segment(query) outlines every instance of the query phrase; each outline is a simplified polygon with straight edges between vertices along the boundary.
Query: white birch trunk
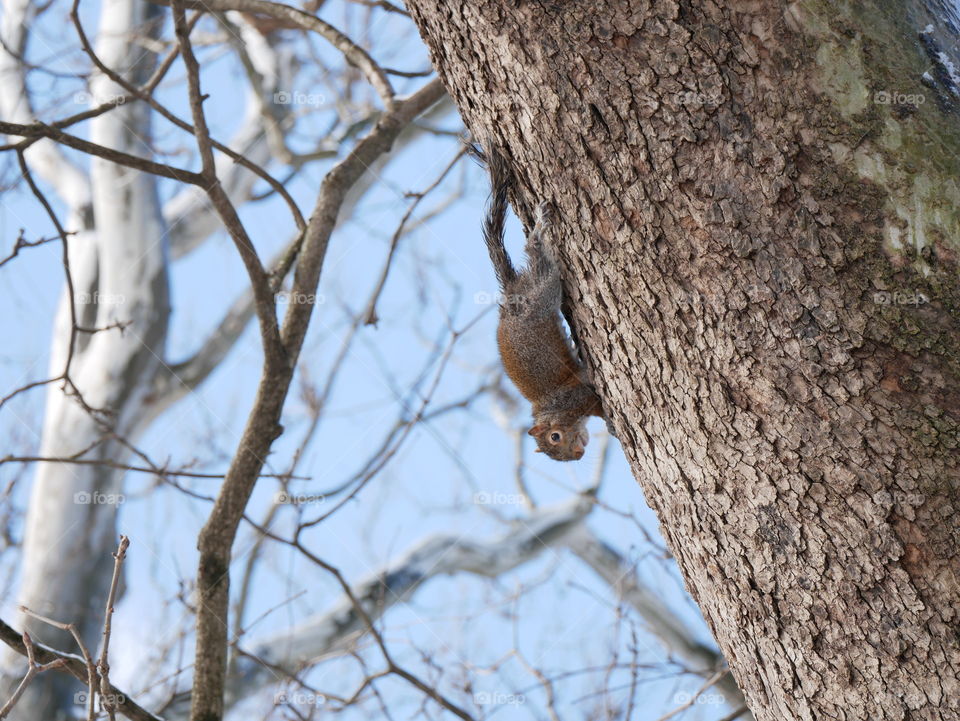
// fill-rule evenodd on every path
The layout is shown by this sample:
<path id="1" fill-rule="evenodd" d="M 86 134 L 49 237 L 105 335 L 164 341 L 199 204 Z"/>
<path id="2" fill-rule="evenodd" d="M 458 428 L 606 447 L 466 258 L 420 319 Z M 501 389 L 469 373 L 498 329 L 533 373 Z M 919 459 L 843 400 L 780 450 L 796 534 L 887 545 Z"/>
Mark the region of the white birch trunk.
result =
<path id="1" fill-rule="evenodd" d="M 127 324 L 123 332 L 115 329 L 79 334 L 70 375 L 89 407 L 111 411 L 111 417 L 94 417 L 57 385 L 49 386 L 39 455 L 47 457 L 69 456 L 99 441 L 110 428 L 132 441 L 139 432 L 136 421 L 149 383 L 162 356 L 169 314 L 165 233 L 154 178 L 95 158 L 91 165 L 92 206 L 95 229 L 70 239 L 70 253 L 79 325 L 100 329 L 117 322 Z M 88 643 L 94 646 L 102 616 L 112 551 L 116 544 L 116 518 L 122 496 L 122 473 L 102 467 L 47 463 L 38 465 L 26 519 L 19 604 L 58 620 L 77 623 Z M 153 58 L 131 40 L 149 30 L 143 24 L 159 11 L 155 6 L 130 0 L 104 0 L 96 51 L 105 64 L 134 80 L 148 72 Z M 128 104 L 91 121 L 91 141 L 138 155 L 149 155 L 150 116 L 142 104 Z M 33 683 L 13 711 L 12 719 L 62 718 L 73 706 L 73 685 L 59 674 L 43 674 Z M 52 343 L 50 376 L 60 375 L 67 355 L 71 324 L 69 299 L 65 293 L 60 302 Z M 74 647 L 64 634 L 22 617 L 17 625 L 30 630 L 34 637 L 62 648 Z M 90 82 L 91 95 L 95 104 L 124 91 L 99 73 Z M 89 456 L 121 460 L 126 456 L 121 445 L 108 441 Z M 22 660 L 8 658 L 4 665 L 15 677 L 23 670 Z"/>

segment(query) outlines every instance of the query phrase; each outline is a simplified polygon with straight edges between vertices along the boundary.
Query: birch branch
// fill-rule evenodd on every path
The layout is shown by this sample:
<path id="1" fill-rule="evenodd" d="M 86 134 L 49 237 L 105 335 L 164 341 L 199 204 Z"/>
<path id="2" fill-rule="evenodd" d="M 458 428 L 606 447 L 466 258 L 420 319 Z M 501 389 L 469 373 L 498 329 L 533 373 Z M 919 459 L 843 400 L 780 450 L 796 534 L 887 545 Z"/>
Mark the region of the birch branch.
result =
<path id="1" fill-rule="evenodd" d="M 4 119 L 26 125 L 34 121 L 30 92 L 27 86 L 23 57 L 26 52 L 30 29 L 36 9 L 35 4 L 29 0 L 3 0 L 3 16 L 0 22 L 0 108 Z M 91 203 L 91 188 L 87 174 L 69 161 L 56 143 L 45 140 L 35 144 L 27 153 L 28 161 L 42 179 L 52 187 L 74 215 Z"/>
<path id="2" fill-rule="evenodd" d="M 458 573 L 468 573 L 488 578 L 496 578 L 538 557 L 544 552 L 559 545 L 576 530 L 595 505 L 592 496 L 584 495 L 555 506 L 546 507 L 514 523 L 507 533 L 487 541 L 471 541 L 459 535 L 432 537 L 418 543 L 398 560 L 355 584 L 353 594 L 371 621 L 381 618 L 389 609 L 410 599 L 419 588 L 433 578 Z M 259 640 L 237 665 L 238 674 L 229 681 L 227 703 L 232 706 L 278 680 L 275 671 L 279 669 L 292 676 L 306 666 L 330 656 L 348 652 L 368 630 L 367 623 L 358 613 L 354 602 L 345 595 L 332 608 L 307 619 L 297 626 Z"/>
<path id="3" fill-rule="evenodd" d="M 658 596 L 642 585 L 637 576 L 634 566 L 619 553 L 601 540 L 587 526 L 583 526 L 565 538 L 565 545 L 578 557 L 606 581 L 622 600 L 632 606 L 647 623 L 649 629 L 663 644 L 669 652 L 697 672 L 709 672 L 726 667 L 725 659 L 718 651 L 697 641 L 686 624 Z M 722 690 L 728 703 L 734 708 L 745 704 L 743 695 L 732 676 L 728 674 L 719 680 L 717 684 Z"/>
<path id="4" fill-rule="evenodd" d="M 385 72 L 366 51 L 334 26 L 296 7 L 264 0 L 186 0 L 182 5 L 186 8 L 196 8 L 211 11 L 229 11 L 234 10 L 253 14 L 266 15 L 281 21 L 289 27 L 297 27 L 318 33 L 342 53 L 347 62 L 360 70 L 378 94 L 386 109 L 392 109 L 395 102 L 395 93 Z M 155 0 L 160 4 L 171 4 L 166 0 Z"/>

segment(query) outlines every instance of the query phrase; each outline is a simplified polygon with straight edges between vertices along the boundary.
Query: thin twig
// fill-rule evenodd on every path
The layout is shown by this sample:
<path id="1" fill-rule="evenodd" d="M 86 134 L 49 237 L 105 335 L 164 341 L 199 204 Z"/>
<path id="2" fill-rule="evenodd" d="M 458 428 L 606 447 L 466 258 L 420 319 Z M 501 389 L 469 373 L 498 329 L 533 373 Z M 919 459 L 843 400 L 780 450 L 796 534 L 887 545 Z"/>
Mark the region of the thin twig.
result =
<path id="1" fill-rule="evenodd" d="M 211 11 L 224 11 L 235 10 L 248 13 L 266 15 L 296 27 L 314 31 L 323 37 L 342 53 L 347 62 L 360 70 L 377 93 L 387 110 L 393 109 L 396 103 L 395 93 L 385 71 L 378 65 L 366 51 L 345 34 L 335 27 L 311 14 L 292 6 L 265 0 L 182 0 L 182 7 L 196 8 Z M 176 0 L 154 0 L 160 4 L 177 5 Z"/>
<path id="2" fill-rule="evenodd" d="M 385 285 L 399 241 L 403 235 L 408 221 L 420 202 L 433 190 L 438 187 L 465 154 L 465 150 L 462 146 L 459 151 L 433 182 L 425 189 L 417 193 L 411 193 L 413 200 L 404 214 L 392 238 L 387 258 L 377 284 L 365 313 L 364 324 L 376 326 L 378 319 L 376 304 Z"/>
<path id="3" fill-rule="evenodd" d="M 61 661 L 61 670 L 84 682 L 88 680 L 89 669 L 83 659 L 73 654 L 68 654 L 41 644 L 35 644 L 34 653 L 37 660 L 51 668 L 50 664 L 55 661 Z M 118 700 L 119 709 L 122 714 L 133 721 L 163 721 L 162 718 L 148 711 L 133 701 L 131 697 L 121 690 L 115 687 L 110 687 L 110 695 Z M 13 650 L 22 655 L 27 656 L 28 652 L 21 635 L 0 619 L 0 639 Z"/>
<path id="4" fill-rule="evenodd" d="M 254 246 L 231 201 L 221 185 L 217 176 L 210 135 L 202 105 L 204 98 L 200 89 L 200 68 L 189 39 L 189 30 L 183 3 L 173 0 L 174 27 L 187 73 L 189 103 L 193 120 L 195 137 L 202 165 L 201 174 L 205 181 L 203 187 L 229 234 L 245 267 L 253 289 L 265 360 L 268 367 L 280 365 L 286 362 L 286 355 L 283 350 L 276 314 L 276 301 L 270 285 L 270 278 Z"/>
<path id="5" fill-rule="evenodd" d="M 79 328 L 77 320 L 76 297 L 71 270 L 68 247 L 68 234 L 60 222 L 51 204 L 37 185 L 27 164 L 24 150 L 18 149 L 16 153 L 21 172 L 33 194 L 40 203 L 54 226 L 61 241 L 61 262 L 64 269 L 71 323 L 70 336 L 63 371 L 58 377 L 41 381 L 32 382 L 13 391 L 0 400 L 0 408 L 15 396 L 32 388 L 42 386 L 59 380 L 63 380 L 63 389 L 66 394 L 72 396 L 81 406 L 86 411 L 95 417 L 103 411 L 88 406 L 80 391 L 71 379 L 70 374 Z"/>
<path id="6" fill-rule="evenodd" d="M 97 671 L 93 659 L 76 626 L 72 623 L 64 623 L 49 618 L 32 611 L 24 606 L 20 606 L 20 611 L 26 615 L 59 629 L 70 632 L 81 651 L 86 668 L 87 676 L 86 680 L 88 689 L 87 706 L 87 715 L 88 721 L 94 721 L 95 715 L 95 699 L 97 691 Z"/>
<path id="7" fill-rule="evenodd" d="M 388 650 L 385 641 L 344 576 L 339 570 L 313 554 L 301 544 L 298 538 L 291 542 L 269 534 L 276 540 L 290 544 L 319 566 L 333 575 L 348 598 L 354 610 L 373 638 L 382 655 L 390 673 L 399 676 L 418 689 L 441 706 L 455 715 L 467 721 L 473 721 L 473 717 L 468 713 L 448 699 L 435 688 L 427 684 L 416 676 L 397 664 Z"/>
<path id="8" fill-rule="evenodd" d="M 180 44 L 176 45 L 173 52 L 168 55 L 143 87 L 139 88 L 104 63 L 99 57 L 90 43 L 82 24 L 78 9 L 80 0 L 74 0 L 70 15 L 83 48 L 93 64 L 112 81 L 121 87 L 132 96 L 145 102 L 168 121 L 191 134 L 197 133 L 194 127 L 174 114 L 152 96 L 153 92 L 180 53 Z M 299 229 L 304 229 L 305 223 L 301 211 L 284 186 L 265 170 L 232 149 L 210 137 L 208 132 L 209 143 L 218 150 L 268 183 L 274 191 L 278 192 L 287 204 Z M 203 14 L 202 9 L 187 21 L 185 30 L 187 37 Z"/>
<path id="9" fill-rule="evenodd" d="M 55 236 L 47 238 L 41 238 L 35 241 L 27 241 L 24 236 L 24 229 L 21 229 L 15 242 L 14 247 L 9 255 L 0 260 L 0 267 L 17 257 L 21 249 L 37 247 L 55 241 L 60 240 L 60 236 Z"/>
<path id="10" fill-rule="evenodd" d="M 206 473 L 171 470 L 163 466 L 139 466 L 117 462 L 107 459 L 87 459 L 71 457 L 17 456 L 7 456 L 0 459 L 0 465 L 7 463 L 30 463 L 39 462 L 97 466 L 127 471 L 152 474 L 161 477 L 181 477 L 201 479 L 223 479 L 226 475 L 222 473 Z M 276 473 L 274 474 L 261 474 L 260 478 L 271 478 L 307 481 L 312 479 L 306 476 L 295 476 L 288 473 Z"/>
<path id="11" fill-rule="evenodd" d="M 101 654 L 96 666 L 100 675 L 100 684 L 101 704 L 112 721 L 116 720 L 116 699 L 112 698 L 109 691 L 111 687 L 109 680 L 109 664 L 108 657 L 110 640 L 112 628 L 112 619 L 122 563 L 125 557 L 126 550 L 129 545 L 129 537 L 121 535 L 118 548 L 114 556 L 115 562 L 105 610 Z"/>
<path id="12" fill-rule="evenodd" d="M 12 695 L 0 710 L 0 719 L 5 719 L 12 709 L 18 701 L 26 688 L 36 675 L 44 671 L 62 667 L 65 662 L 61 659 L 56 659 L 40 666 L 35 659 L 34 646 L 28 632 L 24 631 L 22 635 L 22 639 L 27 653 L 28 667 L 27 672 L 17 687 Z"/>

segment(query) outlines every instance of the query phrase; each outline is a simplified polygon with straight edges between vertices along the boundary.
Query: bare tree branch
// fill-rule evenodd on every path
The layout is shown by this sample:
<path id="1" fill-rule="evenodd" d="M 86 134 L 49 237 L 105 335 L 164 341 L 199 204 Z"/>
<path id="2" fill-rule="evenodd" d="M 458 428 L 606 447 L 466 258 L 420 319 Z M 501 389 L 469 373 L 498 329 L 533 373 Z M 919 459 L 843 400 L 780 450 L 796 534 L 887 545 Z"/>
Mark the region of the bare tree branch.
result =
<path id="1" fill-rule="evenodd" d="M 186 0 L 183 7 L 223 11 L 236 10 L 248 13 L 266 15 L 285 22 L 291 27 L 298 27 L 316 32 L 327 40 L 342 53 L 347 61 L 363 72 L 368 82 L 377 92 L 386 109 L 391 109 L 395 102 L 395 94 L 386 74 L 364 49 L 355 43 L 346 35 L 330 24 L 298 8 L 265 0 Z M 167 0 L 159 4 L 170 4 Z"/>
<path id="2" fill-rule="evenodd" d="M 546 550 L 562 545 L 594 507 L 593 496 L 575 496 L 560 504 L 540 509 L 514 522 L 508 532 L 497 538 L 485 541 L 465 539 L 461 534 L 428 538 L 420 542 L 387 567 L 370 575 L 353 586 L 353 596 L 372 621 L 376 621 L 395 605 L 406 602 L 425 583 L 434 578 L 463 572 L 488 578 L 496 578 L 539 556 Z M 345 653 L 367 629 L 350 598 L 344 597 L 333 608 L 305 620 L 296 626 L 257 641 L 249 654 L 254 660 L 238 666 L 239 675 L 230 681 L 230 702 L 236 702 L 275 680 L 258 661 L 294 674 L 307 665 L 334 654 Z"/>
<path id="3" fill-rule="evenodd" d="M 279 421 L 297 358 L 304 339 L 313 305 L 305 300 L 316 291 L 330 235 L 334 228 L 341 203 L 350 187 L 376 157 L 388 150 L 399 131 L 444 94 L 440 81 L 435 80 L 407 99 L 398 101 L 393 109 L 384 115 L 374 130 L 356 145 L 349 155 L 329 172 L 323 182 L 317 205 L 310 219 L 294 278 L 292 300 L 283 324 L 282 336 L 287 361 L 280 367 L 266 359 L 257 396 L 235 456 L 214 506 L 199 538 L 200 559 L 198 573 L 199 606 L 197 616 L 195 679 L 191 716 L 194 721 L 215 721 L 222 718 L 229 603 L 229 562 L 236 531 L 257 477 L 270 447 L 281 431 Z"/>
<path id="4" fill-rule="evenodd" d="M 70 632 L 81 651 L 86 671 L 86 683 L 88 692 L 86 701 L 88 721 L 93 721 L 95 713 L 95 702 L 97 690 L 97 670 L 93 658 L 75 624 L 60 622 L 37 613 L 21 605 L 20 611 L 28 616 L 36 619 L 56 628 Z"/>
<path id="5" fill-rule="evenodd" d="M 187 69 L 189 100 L 194 123 L 194 130 L 202 164 L 201 174 L 205 181 L 205 189 L 231 237 L 246 268 L 252 287 L 266 362 L 268 366 L 281 364 L 285 362 L 276 315 L 276 305 L 269 278 L 256 250 L 231 201 L 224 191 L 217 177 L 212 145 L 209 131 L 202 106 L 203 99 L 200 91 L 199 66 L 189 40 L 189 31 L 185 13 L 181 4 L 175 1 L 173 7 L 175 29 L 183 61 Z"/>
<path id="6" fill-rule="evenodd" d="M 121 568 L 129 542 L 128 536 L 121 536 L 118 548 L 114 556 L 115 560 L 113 573 L 104 614 L 104 624 L 102 636 L 101 653 L 96 666 L 100 676 L 98 690 L 100 694 L 101 702 L 111 721 L 115 721 L 117 700 L 111 696 L 110 691 L 111 685 L 109 679 L 109 645 L 111 636 L 114 607 L 120 576 Z"/>
<path id="7" fill-rule="evenodd" d="M 142 422 L 148 423 L 161 414 L 178 400 L 201 384 L 219 365 L 236 343 L 255 311 L 255 300 L 249 287 L 233 303 L 210 336 L 203 342 L 195 353 L 185 360 L 170 365 L 164 364 L 158 367 L 151 393 L 152 403 Z M 292 240 L 273 260 L 269 274 L 271 292 L 278 292 L 294 261 L 302 240 L 302 233 Z"/>
<path id="8" fill-rule="evenodd" d="M 153 91 L 181 49 L 179 44 L 175 52 L 170 53 L 164 62 L 142 88 L 138 88 L 108 66 L 100 59 L 88 40 L 78 12 L 79 0 L 74 0 L 71 12 L 71 17 L 84 50 L 95 66 L 105 75 L 133 96 L 144 101 L 171 123 L 188 132 L 196 134 L 195 128 L 172 113 L 152 96 Z M 283 186 L 260 166 L 252 162 L 243 155 L 211 138 L 206 131 L 208 142 L 241 166 L 251 171 L 270 185 L 285 200 L 299 228 L 303 227 L 305 223 L 298 206 Z M 186 24 L 185 33 L 189 34 L 203 13 L 198 11 Z"/>
<path id="9" fill-rule="evenodd" d="M 564 544 L 579 558 L 594 570 L 624 601 L 632 606 L 647 623 L 651 633 L 658 637 L 667 649 L 696 672 L 709 673 L 717 669 L 726 667 L 724 658 L 718 651 L 699 642 L 694 638 L 687 624 L 683 621 L 656 595 L 640 583 L 634 566 L 587 528 L 583 526 L 565 539 Z M 738 706 L 744 703 L 743 695 L 732 676 L 727 674 L 718 681 L 730 706 Z"/>
<path id="10" fill-rule="evenodd" d="M 0 133 L 21 137 L 26 139 L 8 147 L 25 150 L 39 138 L 49 138 L 63 145 L 117 164 L 181 182 L 205 187 L 205 178 L 201 174 L 160 163 L 94 143 L 66 133 L 51 125 L 38 121 L 28 124 L 22 124 L 0 121 Z"/>
<path id="11" fill-rule="evenodd" d="M 414 211 L 425 197 L 441 183 L 464 155 L 465 150 L 461 149 L 431 184 L 422 191 L 408 194 L 413 200 L 409 205 L 391 239 L 388 256 L 374 291 L 369 301 L 363 320 L 365 324 L 375 326 L 379 320 L 376 308 L 379 297 L 385 285 L 399 241 L 403 235 L 408 222 Z"/>
<path id="12" fill-rule="evenodd" d="M 33 643 L 28 633 L 24 631 L 22 635 L 23 643 L 26 649 L 28 664 L 27 672 L 11 696 L 0 710 L 0 719 L 6 718 L 34 677 L 44 671 L 60 668 L 64 665 L 63 659 L 56 659 L 45 664 L 38 664 L 35 658 L 35 652 Z"/>
<path id="13" fill-rule="evenodd" d="M 62 669 L 70 674 L 85 684 L 89 681 L 88 665 L 85 659 L 78 656 L 60 651 L 39 643 L 33 642 L 36 661 L 46 665 L 56 661 L 62 662 Z M 160 717 L 150 712 L 138 705 L 128 694 L 114 686 L 110 684 L 109 691 L 110 695 L 118 700 L 118 711 L 133 721 L 165 721 Z M 28 655 L 27 647 L 22 638 L 22 634 L 18 633 L 5 622 L 0 619 L 0 639 L 10 648 L 24 656 Z"/>
<path id="14" fill-rule="evenodd" d="M 689 699 L 672 710 L 658 718 L 657 721 L 667 721 L 681 713 L 696 703 L 701 694 L 709 688 L 714 685 L 725 676 L 729 674 L 729 669 L 721 669 L 715 673 L 692 694 Z"/>
<path id="15" fill-rule="evenodd" d="M 37 12 L 36 4 L 22 0 L 4 0 L 2 17 L 0 21 L 0 108 L 4 119 L 27 125 L 34 121 L 31 98 L 26 82 L 26 68 L 22 60 L 26 50 L 32 21 Z M 29 150 L 28 159 L 44 181 L 50 184 L 72 213 L 79 213 L 80 209 L 89 206 L 91 199 L 90 183 L 85 173 L 70 161 L 55 143 L 45 140 Z"/>
<path id="16" fill-rule="evenodd" d="M 153 474 L 162 477 L 179 477 L 203 479 L 223 479 L 225 474 L 195 472 L 184 470 L 176 470 L 160 466 L 145 466 L 123 463 L 104 458 L 87 459 L 76 457 L 17 456 L 7 456 L 0 459 L 0 465 L 7 463 L 57 463 L 106 467 L 119 470 Z M 261 474 L 262 478 L 275 478 L 309 480 L 304 477 L 296 477 L 286 474 Z"/>

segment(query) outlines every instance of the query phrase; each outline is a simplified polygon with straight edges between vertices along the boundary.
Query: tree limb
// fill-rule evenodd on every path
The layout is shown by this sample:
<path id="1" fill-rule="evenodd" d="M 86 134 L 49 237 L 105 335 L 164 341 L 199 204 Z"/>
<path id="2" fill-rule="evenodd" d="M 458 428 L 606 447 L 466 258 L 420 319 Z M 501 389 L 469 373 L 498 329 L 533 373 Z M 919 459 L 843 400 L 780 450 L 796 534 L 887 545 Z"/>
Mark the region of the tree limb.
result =
<path id="1" fill-rule="evenodd" d="M 153 161 L 91 142 L 66 133 L 53 126 L 37 121 L 29 124 L 13 123 L 0 120 L 0 133 L 21 137 L 26 139 L 10 147 L 27 149 L 39 138 L 48 138 L 66 146 L 93 156 L 99 157 L 117 164 L 181 182 L 205 187 L 205 178 L 200 174 Z"/>
<path id="2" fill-rule="evenodd" d="M 276 304 L 267 273 L 252 242 L 231 201 L 224 191 L 217 177 L 210 135 L 202 106 L 203 99 L 200 91 L 199 64 L 192 50 L 185 12 L 181 3 L 174 1 L 173 8 L 175 30 L 184 64 L 187 70 L 189 102 L 194 123 L 194 132 L 202 164 L 202 175 L 206 182 L 205 189 L 213 205 L 228 231 L 246 268 L 252 287 L 267 367 L 285 363 L 276 316 Z"/>
<path id="3" fill-rule="evenodd" d="M 67 672 L 86 685 L 88 681 L 88 667 L 86 661 L 82 658 L 73 654 L 62 652 L 40 643 L 34 642 L 34 654 L 37 661 L 44 665 L 60 660 L 63 664 L 62 669 Z M 122 714 L 133 721 L 165 721 L 160 717 L 139 706 L 128 694 L 110 683 L 109 688 L 110 695 L 117 699 L 117 710 Z M 5 622 L 0 619 L 0 640 L 21 655 L 27 656 L 27 649 L 21 635 Z"/>
<path id="4" fill-rule="evenodd" d="M 386 73 L 371 57 L 366 51 L 338 29 L 326 22 L 298 8 L 280 3 L 269 2 L 265 0 L 185 0 L 183 7 L 223 11 L 235 10 L 248 13 L 266 15 L 285 22 L 293 26 L 317 32 L 341 52 L 349 63 L 363 72 L 368 81 L 378 94 L 386 109 L 391 109 L 395 102 L 395 94 Z M 171 0 L 153 0 L 160 4 L 169 5 Z"/>
<path id="5" fill-rule="evenodd" d="M 634 566 L 617 551 L 605 543 L 585 526 L 564 538 L 564 545 L 605 580 L 623 601 L 631 605 L 646 622 L 651 632 L 660 640 L 670 653 L 680 659 L 692 670 L 698 672 L 708 672 L 725 667 L 725 659 L 718 651 L 697 641 L 686 624 L 656 595 L 640 583 Z M 742 693 L 731 674 L 718 679 L 718 685 L 723 691 L 727 702 L 732 708 L 745 704 Z"/>
<path id="6" fill-rule="evenodd" d="M 30 124 L 34 119 L 30 94 L 26 81 L 23 57 L 26 51 L 29 33 L 36 10 L 35 4 L 26 0 L 3 0 L 3 16 L 0 20 L 0 104 L 3 118 L 23 124 Z M 91 203 L 90 182 L 85 172 L 72 163 L 55 143 L 43 140 L 29 149 L 28 160 L 44 181 L 50 184 L 73 214 Z"/>
<path id="7" fill-rule="evenodd" d="M 232 463 L 210 515 L 199 536 L 198 604 L 195 661 L 195 678 L 191 714 L 192 721 L 216 721 L 223 717 L 223 697 L 226 668 L 227 622 L 229 602 L 229 564 L 236 531 L 257 478 L 272 444 L 282 431 L 279 421 L 313 307 L 306 299 L 315 293 L 331 233 L 335 227 L 340 206 L 348 190 L 375 158 L 389 150 L 395 138 L 406 125 L 440 98 L 445 91 L 439 81 L 432 81 L 407 99 L 397 101 L 393 109 L 384 114 L 375 128 L 355 146 L 349 155 L 329 172 L 323 181 L 316 207 L 310 219 L 295 272 L 291 305 L 285 316 L 281 337 L 286 354 L 285 364 L 279 366 L 266 358 L 257 396 Z"/>
<path id="8" fill-rule="evenodd" d="M 425 583 L 433 578 L 462 572 L 489 578 L 496 578 L 539 556 L 544 550 L 564 543 L 594 507 L 594 497 L 582 494 L 560 504 L 544 508 L 514 522 L 507 533 L 495 539 L 474 541 L 463 538 L 462 534 L 432 537 L 419 542 L 398 560 L 355 584 L 353 594 L 371 620 L 376 621 L 392 607 L 406 601 Z M 247 662 L 238 665 L 238 677 L 230 680 L 230 702 L 236 702 L 275 680 L 263 664 L 282 669 L 292 675 L 308 664 L 328 656 L 346 652 L 367 629 L 350 598 L 343 597 L 333 608 L 307 619 L 296 626 L 255 642 Z"/>

